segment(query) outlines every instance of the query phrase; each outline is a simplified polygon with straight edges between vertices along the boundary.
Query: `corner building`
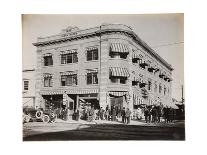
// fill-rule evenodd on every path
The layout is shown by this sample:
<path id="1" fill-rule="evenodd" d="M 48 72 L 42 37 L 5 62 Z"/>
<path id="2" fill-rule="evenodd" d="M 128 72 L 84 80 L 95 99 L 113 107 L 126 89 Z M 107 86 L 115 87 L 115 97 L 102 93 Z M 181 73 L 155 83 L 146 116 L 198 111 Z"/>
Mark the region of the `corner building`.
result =
<path id="1" fill-rule="evenodd" d="M 47 109 L 50 102 L 56 108 L 66 105 L 68 106 L 70 110 L 74 110 L 84 102 L 91 103 L 96 109 L 102 107 L 105 109 L 106 106 L 129 107 L 132 112 L 135 109 L 140 105 L 153 105 L 160 104 L 167 105 L 171 100 L 171 95 L 172 67 L 151 48 L 133 32 L 132 28 L 128 26 L 120 24 L 104 24 L 97 27 L 81 30 L 76 27 L 69 27 L 61 31 L 58 35 L 54 35 L 47 37 L 39 37 L 33 45 L 37 47 L 37 59 L 36 82 L 36 106 Z"/>

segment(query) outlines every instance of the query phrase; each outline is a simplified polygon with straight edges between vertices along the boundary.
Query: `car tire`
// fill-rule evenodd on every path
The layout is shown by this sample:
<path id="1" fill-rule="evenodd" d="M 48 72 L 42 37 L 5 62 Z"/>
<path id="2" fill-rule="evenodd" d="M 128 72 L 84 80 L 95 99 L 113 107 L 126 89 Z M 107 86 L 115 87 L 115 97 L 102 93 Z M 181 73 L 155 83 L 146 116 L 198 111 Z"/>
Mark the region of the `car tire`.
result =
<path id="1" fill-rule="evenodd" d="M 38 118 L 38 119 L 43 117 L 43 112 L 41 111 L 36 111 L 36 115 L 35 113 L 36 118 Z"/>
<path id="2" fill-rule="evenodd" d="M 50 121 L 50 117 L 48 115 L 44 115 L 42 120 L 43 120 L 44 123 L 48 123 Z"/>

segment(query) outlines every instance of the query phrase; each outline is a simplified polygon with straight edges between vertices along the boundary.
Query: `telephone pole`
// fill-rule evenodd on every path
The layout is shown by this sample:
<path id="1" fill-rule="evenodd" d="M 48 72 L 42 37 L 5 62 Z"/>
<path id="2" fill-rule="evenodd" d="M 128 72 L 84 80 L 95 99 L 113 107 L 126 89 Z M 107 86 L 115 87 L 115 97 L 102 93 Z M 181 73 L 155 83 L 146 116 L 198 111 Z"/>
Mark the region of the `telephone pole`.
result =
<path id="1" fill-rule="evenodd" d="M 182 96 L 181 100 L 182 104 L 184 104 L 184 100 L 183 96 L 184 98 L 183 91 L 183 84 L 181 88 L 182 92 Z"/>

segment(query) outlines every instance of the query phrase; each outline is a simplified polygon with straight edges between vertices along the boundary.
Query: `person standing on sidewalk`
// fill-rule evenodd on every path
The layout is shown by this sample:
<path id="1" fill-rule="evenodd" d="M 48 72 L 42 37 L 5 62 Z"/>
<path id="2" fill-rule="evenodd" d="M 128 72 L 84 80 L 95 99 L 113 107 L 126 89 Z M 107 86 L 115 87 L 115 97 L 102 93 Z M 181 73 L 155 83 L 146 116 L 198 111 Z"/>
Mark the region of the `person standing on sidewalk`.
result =
<path id="1" fill-rule="evenodd" d="M 149 110 L 146 106 L 144 110 L 145 122 L 148 123 L 149 114 Z"/>
<path id="2" fill-rule="evenodd" d="M 115 105 L 112 110 L 112 121 L 116 121 L 116 112 Z"/>
<path id="3" fill-rule="evenodd" d="M 107 120 L 108 122 L 109 118 L 109 109 L 106 109 L 105 114 L 105 120 Z"/>
<path id="4" fill-rule="evenodd" d="M 124 106 L 121 112 L 122 119 L 122 123 L 125 123 L 126 121 L 126 117 L 125 108 Z"/>
<path id="5" fill-rule="evenodd" d="M 128 107 L 126 111 L 126 116 L 127 124 L 130 124 L 130 120 L 131 112 Z"/>
<path id="6" fill-rule="evenodd" d="M 100 113 L 100 119 L 103 120 L 104 111 L 102 107 L 101 107 L 100 111 L 99 115 Z"/>

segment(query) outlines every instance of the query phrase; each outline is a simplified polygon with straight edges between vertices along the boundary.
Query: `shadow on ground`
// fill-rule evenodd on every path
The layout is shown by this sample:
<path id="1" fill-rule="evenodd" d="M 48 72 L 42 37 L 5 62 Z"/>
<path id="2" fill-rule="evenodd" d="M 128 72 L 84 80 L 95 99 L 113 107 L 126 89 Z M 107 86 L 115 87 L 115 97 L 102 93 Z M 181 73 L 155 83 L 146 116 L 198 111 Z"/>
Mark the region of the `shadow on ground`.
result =
<path id="1" fill-rule="evenodd" d="M 78 128 L 68 130 L 66 129 L 63 131 L 48 132 L 42 133 L 38 133 L 24 137 L 23 136 L 23 141 L 54 141 L 75 140 L 185 140 L 185 130 L 184 126 L 175 127 L 151 126 L 126 125 L 118 124 L 93 124 L 87 125 L 81 124 L 76 127 Z"/>

